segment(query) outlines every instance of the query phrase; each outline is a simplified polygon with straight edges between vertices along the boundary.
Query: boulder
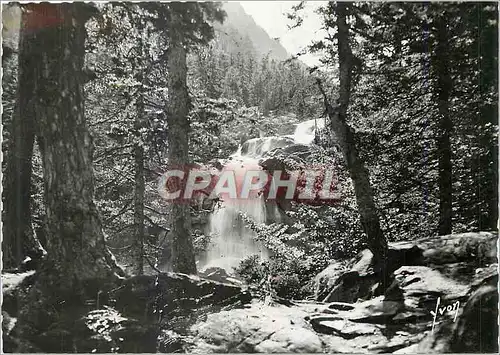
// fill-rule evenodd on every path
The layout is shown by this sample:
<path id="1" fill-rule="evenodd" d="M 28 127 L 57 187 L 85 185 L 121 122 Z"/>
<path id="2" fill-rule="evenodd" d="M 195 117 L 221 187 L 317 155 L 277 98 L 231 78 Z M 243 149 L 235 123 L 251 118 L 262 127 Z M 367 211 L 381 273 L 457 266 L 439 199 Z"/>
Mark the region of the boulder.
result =
<path id="1" fill-rule="evenodd" d="M 347 267 L 346 262 L 334 262 L 318 274 L 314 279 L 314 285 L 315 299 L 323 301 L 331 290 L 338 278 L 346 271 Z"/>
<path id="2" fill-rule="evenodd" d="M 490 232 L 478 232 L 476 233 L 465 233 L 431 237 L 410 241 L 389 243 L 386 267 L 388 272 L 392 273 L 403 266 L 431 266 L 435 274 L 439 274 L 460 283 L 466 284 L 473 281 L 478 268 L 483 268 L 496 262 L 497 240 L 497 235 Z M 355 302 L 359 299 L 366 299 L 377 293 L 378 281 L 373 269 L 374 258 L 370 250 L 364 250 L 359 254 L 345 273 L 334 272 L 342 267 L 332 264 L 316 277 L 322 282 L 316 282 L 317 288 L 317 300 L 328 302 L 340 301 L 345 302 Z M 331 273 L 330 279 L 326 276 Z"/>
<path id="3" fill-rule="evenodd" d="M 348 307 L 348 304 L 336 303 L 331 304 L 326 308 L 322 309 L 321 313 L 313 315 L 308 318 L 314 328 L 321 332 L 326 332 L 319 329 L 323 327 L 325 321 L 348 320 L 356 323 L 379 324 L 388 324 L 400 312 L 404 309 L 404 304 L 402 300 L 396 301 L 386 301 L 382 295 L 373 299 L 356 303 L 351 305 L 352 308 Z"/>
<path id="4" fill-rule="evenodd" d="M 270 306 L 256 301 L 248 308 L 225 311 L 208 315 L 204 322 L 199 322 L 191 327 L 191 344 L 185 348 L 188 352 L 201 353 L 253 352 L 304 353 L 322 352 L 322 344 L 318 336 L 304 320 L 307 313 L 302 307 L 288 307 L 281 305 Z"/>
<path id="5" fill-rule="evenodd" d="M 158 347 L 169 349 L 178 346 L 179 337 L 170 342 L 162 331 L 168 331 L 184 336 L 190 325 L 203 318 L 206 314 L 243 306 L 250 301 L 252 297 L 246 289 L 233 284 L 218 282 L 184 274 L 164 273 L 156 275 L 142 275 L 111 283 L 107 280 L 88 280 L 77 290 L 71 289 L 59 290 L 49 293 L 54 287 L 46 282 L 35 283 L 29 299 L 37 299 L 39 307 L 21 308 L 19 318 L 12 331 L 19 339 L 7 339 L 16 352 L 26 352 L 34 349 L 38 352 L 138 352 L 156 352 Z M 24 305 L 28 299 L 22 299 L 19 304 Z"/>
<path id="6" fill-rule="evenodd" d="M 286 146 L 276 148 L 267 152 L 259 163 L 263 167 L 268 171 L 281 170 L 285 169 L 290 170 L 295 170 L 301 167 L 305 167 L 306 163 L 310 160 L 311 155 L 318 152 L 318 147 L 311 145 L 297 144 L 293 143 Z"/>
<path id="7" fill-rule="evenodd" d="M 331 279 L 326 282 L 326 284 L 334 285 L 329 288 L 327 296 L 320 300 L 324 302 L 345 302 L 352 303 L 357 301 L 358 299 L 368 297 L 372 295 L 378 283 L 375 273 L 373 271 L 373 254 L 367 249 L 359 253 L 349 271 L 342 273 L 335 279 Z M 320 295 L 325 293 L 324 289 L 320 294 Z M 333 269 L 331 265 L 329 269 Z"/>
<path id="8" fill-rule="evenodd" d="M 373 267 L 374 258 L 373 254 L 370 250 L 366 249 L 359 253 L 356 259 L 357 260 L 351 268 L 350 272 L 357 272 L 358 275 L 362 277 L 365 276 L 371 275 L 373 272 L 372 266 Z"/>
<path id="9" fill-rule="evenodd" d="M 404 307 L 391 319 L 391 323 L 404 324 L 411 322 L 421 322 L 423 330 L 427 323 L 432 321 L 431 311 L 435 311 L 436 305 L 439 301 L 441 306 L 451 305 L 458 301 L 460 303 L 465 302 L 469 286 L 454 280 L 429 267 L 423 266 L 403 266 L 393 273 L 395 278 L 391 285 L 386 291 L 384 297 L 386 301 L 397 299 L 401 299 L 404 303 Z"/>
<path id="10" fill-rule="evenodd" d="M 243 282 L 238 279 L 227 274 L 226 270 L 222 268 L 218 267 L 211 267 L 199 272 L 199 276 L 209 280 L 211 280 L 227 284 L 242 286 Z"/>
<path id="11" fill-rule="evenodd" d="M 491 275 L 483 275 L 482 281 L 478 281 L 470 287 L 465 305 L 460 307 L 458 317 L 455 321 L 452 317 L 445 318 L 436 325 L 434 332 L 426 332 L 426 336 L 417 346 L 409 350 L 415 350 L 415 352 L 436 353 L 450 352 L 457 353 L 498 353 L 498 273 Z"/>
<path id="12" fill-rule="evenodd" d="M 484 285 L 472 293 L 463 310 L 462 314 L 458 320 L 452 334 L 450 341 L 450 350 L 453 352 L 463 352 L 498 353 L 498 288 L 494 285 Z"/>
<path id="13" fill-rule="evenodd" d="M 256 346 L 255 349 L 257 352 L 268 353 L 312 353 L 321 352 L 322 346 L 318 336 L 310 330 L 297 327 L 281 328 L 271 335 L 270 338 L 265 340 Z"/>
<path id="14" fill-rule="evenodd" d="M 8 313 L 12 317 L 17 317 L 18 309 L 18 304 L 19 292 L 23 292 L 23 288 L 31 284 L 35 271 L 27 271 L 29 272 L 13 273 L 2 273 L 2 311 Z"/>
<path id="15" fill-rule="evenodd" d="M 471 262 L 477 265 L 484 265 L 496 262 L 498 234 L 491 232 L 472 232 L 468 233 L 464 233 L 441 236 L 436 236 L 410 241 L 390 243 L 390 248 L 396 250 L 404 250 L 416 246 L 423 251 L 423 257 L 422 264 L 427 265 L 431 264 L 436 265 L 449 264 L 463 262 Z"/>
<path id="16" fill-rule="evenodd" d="M 342 302 L 353 303 L 362 298 L 368 298 L 374 294 L 375 290 L 378 286 L 378 281 L 375 274 L 360 275 L 357 271 L 349 271 L 344 273 L 336 280 L 332 289 L 322 301 L 325 302 Z"/>
<path id="17" fill-rule="evenodd" d="M 440 296 L 446 300 L 454 300 L 462 298 L 466 296 L 469 286 L 446 276 L 430 267 L 424 266 L 403 266 L 394 272 L 395 281 L 403 292 L 405 300 L 411 297 L 420 297 L 423 295 L 433 295 L 437 297 Z"/>
<path id="18" fill-rule="evenodd" d="M 344 338 L 348 339 L 352 339 L 359 336 L 364 335 L 380 334 L 380 327 L 372 324 L 364 323 L 357 323 L 344 319 L 339 319 L 333 318 L 329 320 L 317 320 L 313 319 L 311 324 L 312 324 L 314 329 L 319 332 L 329 334 L 337 334 Z"/>
<path id="19" fill-rule="evenodd" d="M 355 310 L 349 312 L 348 319 L 360 323 L 378 323 L 385 324 L 389 323 L 391 319 L 395 317 L 400 311 L 404 309 L 404 304 L 402 300 L 387 300 L 382 296 L 380 296 L 357 304 Z"/>
<path id="20" fill-rule="evenodd" d="M 376 294 L 379 283 L 378 277 L 374 271 L 374 258 L 372 252 L 366 249 L 359 253 L 349 271 L 328 280 L 327 285 L 328 293 L 326 297 L 318 299 L 327 302 L 333 302 L 337 301 L 346 302 L 355 302 L 359 299 L 366 299 Z M 418 265 L 422 263 L 422 251 L 417 246 L 409 246 L 405 248 L 401 247 L 396 249 L 389 248 L 388 253 L 387 264 L 388 272 L 391 273 L 402 265 Z M 320 296 L 326 293 L 325 288 L 318 293 Z"/>

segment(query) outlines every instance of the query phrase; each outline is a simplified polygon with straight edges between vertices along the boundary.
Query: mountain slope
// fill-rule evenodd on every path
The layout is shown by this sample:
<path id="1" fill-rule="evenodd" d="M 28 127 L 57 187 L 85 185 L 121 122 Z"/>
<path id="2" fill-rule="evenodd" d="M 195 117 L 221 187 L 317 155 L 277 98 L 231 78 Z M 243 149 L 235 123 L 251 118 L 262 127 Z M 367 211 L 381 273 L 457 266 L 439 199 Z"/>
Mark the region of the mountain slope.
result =
<path id="1" fill-rule="evenodd" d="M 226 19 L 222 25 L 216 23 L 215 28 L 218 40 L 227 52 L 233 54 L 240 52 L 243 54 L 252 54 L 258 59 L 262 58 L 269 54 L 269 58 L 281 61 L 290 57 L 285 48 L 276 40 L 271 39 L 265 30 L 257 24 L 251 16 L 247 14 L 239 3 L 235 2 L 224 2 L 223 7 L 227 14 Z"/>

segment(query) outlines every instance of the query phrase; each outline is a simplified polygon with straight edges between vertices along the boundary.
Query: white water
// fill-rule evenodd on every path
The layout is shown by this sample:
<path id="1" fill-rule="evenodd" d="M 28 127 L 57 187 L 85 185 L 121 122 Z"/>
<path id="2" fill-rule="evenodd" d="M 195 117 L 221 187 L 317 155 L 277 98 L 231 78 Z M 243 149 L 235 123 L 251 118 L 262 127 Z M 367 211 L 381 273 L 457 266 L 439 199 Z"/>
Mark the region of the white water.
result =
<path id="1" fill-rule="evenodd" d="M 315 136 L 315 132 L 316 130 L 324 128 L 324 120 L 316 120 L 312 119 L 298 124 L 295 131 L 293 136 L 296 143 L 308 145 L 314 142 Z"/>
<path id="2" fill-rule="evenodd" d="M 269 258 L 269 251 L 260 243 L 255 240 L 255 233 L 247 227 L 239 214 L 244 213 L 258 223 L 266 223 L 266 206 L 262 196 L 252 195 L 247 199 L 233 199 L 225 201 L 211 214 L 207 231 L 212 237 L 211 243 L 207 251 L 204 265 L 200 268 L 219 267 L 225 269 L 228 273 L 232 273 L 234 268 L 238 266 L 241 260 L 251 255 L 259 255 L 262 260 Z M 224 169 L 233 170 L 237 178 L 243 176 L 246 171 L 252 169 L 259 169 L 258 160 L 267 152 L 276 148 L 283 147 L 296 143 L 309 145 L 314 141 L 315 129 L 321 127 L 318 121 L 310 120 L 298 124 L 294 134 L 288 137 L 270 137 L 256 138 L 248 140 L 230 158 Z M 276 219 L 279 215 L 278 211 L 270 211 Z"/>
<path id="3" fill-rule="evenodd" d="M 266 223 L 266 211 L 264 202 L 261 196 L 250 195 L 248 199 L 234 199 L 223 201 L 221 205 L 211 214 L 209 222 L 209 233 L 212 237 L 211 244 L 207 251 L 206 258 L 206 263 L 203 268 L 214 267 L 220 267 L 231 273 L 234 267 L 238 266 L 241 260 L 251 255 L 258 255 L 263 259 L 267 259 L 269 255 L 267 250 L 259 243 L 255 241 L 255 233 L 246 226 L 240 215 L 242 212 L 252 219 L 257 223 Z M 238 177 L 244 176 L 245 171 L 251 167 L 254 169 L 258 167 L 258 160 L 252 157 L 244 156 L 236 152 L 224 168 L 226 170 L 233 170 L 238 182 Z"/>

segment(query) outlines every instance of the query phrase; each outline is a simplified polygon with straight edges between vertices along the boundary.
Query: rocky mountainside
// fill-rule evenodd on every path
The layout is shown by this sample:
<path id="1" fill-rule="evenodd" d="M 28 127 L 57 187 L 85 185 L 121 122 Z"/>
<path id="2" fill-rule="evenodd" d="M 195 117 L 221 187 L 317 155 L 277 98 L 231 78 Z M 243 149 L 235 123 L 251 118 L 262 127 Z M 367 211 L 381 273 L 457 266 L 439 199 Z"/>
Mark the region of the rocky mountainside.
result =
<path id="1" fill-rule="evenodd" d="M 258 25 L 250 15 L 246 13 L 242 6 L 236 2 L 224 2 L 223 7 L 227 14 L 226 19 L 222 25 L 218 24 L 214 25 L 217 35 L 217 40 L 219 44 L 227 53 L 235 55 L 239 53 L 253 55 L 256 59 L 260 59 L 268 55 L 270 59 L 274 59 L 280 61 L 285 60 L 290 57 L 285 48 L 276 40 L 272 39 L 264 29 Z"/>

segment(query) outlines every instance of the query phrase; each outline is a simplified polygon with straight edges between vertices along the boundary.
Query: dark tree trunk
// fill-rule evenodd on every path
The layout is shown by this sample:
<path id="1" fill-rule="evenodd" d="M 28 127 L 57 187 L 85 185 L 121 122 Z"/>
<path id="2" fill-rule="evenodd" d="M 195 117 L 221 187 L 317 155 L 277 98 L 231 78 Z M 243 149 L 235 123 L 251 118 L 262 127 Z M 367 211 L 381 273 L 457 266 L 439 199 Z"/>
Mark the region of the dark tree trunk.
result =
<path id="1" fill-rule="evenodd" d="M 478 224 L 479 230 L 498 230 L 498 184 L 499 180 L 498 171 L 498 143 L 496 139 L 487 134 L 481 134 L 479 139 L 481 147 L 487 152 L 478 159 L 479 170 L 476 175 L 477 177 L 477 194 L 479 198 L 481 206 L 481 210 L 478 214 Z M 487 123 L 494 124 L 498 121 L 498 104 L 494 104 L 481 108 L 481 120 L 483 124 Z"/>
<path id="2" fill-rule="evenodd" d="M 25 32 L 29 65 L 33 72 L 33 77 L 29 83 L 34 89 L 32 98 L 35 102 L 35 126 L 39 139 L 44 175 L 44 194 L 47 217 L 47 241 L 48 257 L 53 268 L 48 272 L 65 278 L 66 288 L 85 279 L 106 278 L 119 271 L 105 245 L 101 223 L 93 200 L 94 190 L 94 180 L 92 164 L 92 143 L 84 116 L 83 87 L 83 72 L 85 30 L 84 25 L 90 14 L 92 7 L 84 4 L 45 4 L 27 4 L 23 17 L 22 25 Z"/>
<path id="3" fill-rule="evenodd" d="M 137 105 L 137 112 L 135 126 L 138 141 L 134 147 L 134 169 L 135 173 L 134 202 L 134 223 L 135 227 L 134 250 L 135 258 L 134 273 L 137 275 L 142 275 L 144 271 L 144 195 L 145 191 L 144 168 L 144 151 L 140 130 L 143 125 L 144 108 L 142 100 L 142 92 L 139 92 L 139 95 Z"/>
<path id="4" fill-rule="evenodd" d="M 21 298 L 16 331 L 19 339 L 27 339 L 29 343 L 22 342 L 16 352 L 33 352 L 32 345 L 36 351 L 68 352 L 68 337 L 61 332 L 54 336 L 60 342 L 52 342 L 50 333 L 55 325 L 64 323 L 64 316 L 71 314 L 82 318 L 86 300 L 94 299 L 98 308 L 102 298 L 108 296 L 108 291 L 115 288 L 123 271 L 117 267 L 112 256 L 106 248 L 100 220 L 93 200 L 94 182 L 92 163 L 92 142 L 85 122 L 83 102 L 83 75 L 82 70 L 84 57 L 85 23 L 93 6 L 81 3 L 67 3 L 61 4 L 41 3 L 25 5 L 22 17 L 22 23 L 27 49 L 25 54 L 33 71 L 32 79 L 29 83 L 33 88 L 35 130 L 37 135 L 42 159 L 47 231 L 47 256 L 40 271 L 35 274 L 34 282 L 28 293 Z M 75 313 L 68 313 L 72 306 Z"/>
<path id="5" fill-rule="evenodd" d="M 337 139 L 340 146 L 349 172 L 353 182 L 358 207 L 360 214 L 362 227 L 367 237 L 368 248 L 373 252 L 377 262 L 377 267 L 384 277 L 386 276 L 384 272 L 387 252 L 387 242 L 382 232 L 370 182 L 368 172 L 359 156 L 354 137 L 354 133 L 346 121 L 347 113 L 351 92 L 352 70 L 354 61 L 349 42 L 349 29 L 346 21 L 347 15 L 347 3 L 338 1 L 337 5 L 338 50 L 340 79 L 339 98 L 338 105 L 334 108 L 329 102 L 323 88 L 319 85 L 322 92 L 330 121 L 330 128 Z"/>
<path id="6" fill-rule="evenodd" d="M 169 48 L 167 53 L 168 87 L 167 121 L 168 125 L 168 158 L 169 166 L 185 166 L 188 162 L 188 139 L 189 123 L 188 116 L 190 104 L 186 80 L 187 80 L 186 50 L 184 46 L 181 21 L 174 7 L 171 12 L 171 17 L 169 23 Z M 171 263 L 173 271 L 189 274 L 196 274 L 196 268 L 193 244 L 190 229 L 191 229 L 190 206 L 184 203 L 172 202 L 170 216 L 170 228 L 169 237 L 171 245 Z"/>
<path id="7" fill-rule="evenodd" d="M 4 268 L 14 268 L 19 267 L 24 259 L 28 256 L 33 259 L 37 259 L 43 256 L 43 250 L 33 230 L 31 216 L 31 181 L 33 148 L 35 136 L 34 123 L 35 105 L 33 87 L 32 83 L 35 76 L 33 59 L 30 55 L 30 40 L 24 31 L 20 31 L 19 44 L 18 66 L 17 97 L 12 119 L 8 127 L 10 134 L 10 139 L 7 143 L 6 152 L 6 166 L 3 189 L 4 193 L 4 219 L 2 245 Z"/>
<path id="8" fill-rule="evenodd" d="M 488 26 L 488 22 L 492 20 L 485 15 L 479 15 L 477 24 L 478 30 L 476 36 L 478 52 L 482 55 L 478 56 L 480 107 L 479 124 L 483 127 L 489 126 L 494 128 L 498 123 L 498 32 L 495 27 Z M 499 180 L 498 171 L 498 139 L 496 134 L 484 131 L 479 133 L 479 145 L 484 152 L 477 161 L 478 170 L 475 174 L 476 178 L 477 193 L 481 206 L 477 217 L 479 230 L 498 230 L 498 184 Z M 477 13 L 482 14 L 488 3 L 477 4 L 479 8 Z M 498 10 L 492 18 L 498 23 Z M 488 97 L 491 92 L 495 93 L 492 99 Z"/>
<path id="9" fill-rule="evenodd" d="M 445 18 L 441 18 L 437 26 L 437 43 L 435 63 L 435 68 L 437 76 L 436 86 L 435 90 L 437 94 L 439 115 L 437 144 L 438 156 L 438 165 L 439 175 L 438 179 L 440 204 L 439 207 L 439 227 L 438 231 L 440 235 L 452 234 L 452 179 L 451 144 L 450 139 L 453 127 L 453 124 L 450 116 L 449 103 L 451 84 L 451 79 L 449 69 L 449 51 L 447 22 Z"/>

